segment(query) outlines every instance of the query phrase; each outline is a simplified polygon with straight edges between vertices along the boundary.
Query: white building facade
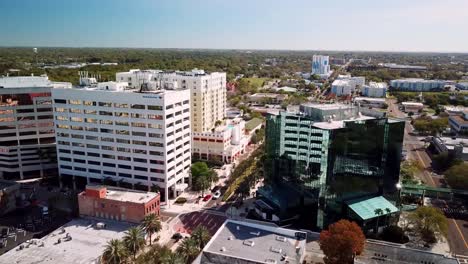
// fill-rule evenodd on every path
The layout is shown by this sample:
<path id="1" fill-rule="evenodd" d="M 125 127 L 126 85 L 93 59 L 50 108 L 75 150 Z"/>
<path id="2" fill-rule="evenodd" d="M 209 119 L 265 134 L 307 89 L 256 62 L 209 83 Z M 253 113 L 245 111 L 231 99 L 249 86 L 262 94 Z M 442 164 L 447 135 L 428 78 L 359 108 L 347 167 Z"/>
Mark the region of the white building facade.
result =
<path id="1" fill-rule="evenodd" d="M 414 78 L 409 78 L 407 79 L 399 79 L 390 81 L 390 85 L 392 89 L 396 90 L 407 91 L 420 92 L 435 91 L 444 89 L 445 85 L 445 81 L 439 80 L 429 80 Z"/>
<path id="2" fill-rule="evenodd" d="M 202 70 L 196 69 L 190 71 L 171 71 L 149 70 L 132 70 L 128 72 L 121 72 L 116 74 L 116 78 L 117 82 L 128 82 L 130 87 L 139 89 L 143 86 L 147 86 L 153 89 L 157 88 L 172 89 L 190 89 L 191 101 L 191 118 L 192 130 L 195 132 L 202 132 L 209 131 L 215 127 L 215 123 L 224 119 L 226 115 L 226 73 L 218 72 L 207 73 Z"/>
<path id="3" fill-rule="evenodd" d="M 226 120 L 227 124 L 216 127 L 213 131 L 205 132 L 194 132 L 192 137 L 193 141 L 192 152 L 193 158 L 197 160 L 209 160 L 221 163 L 230 163 L 235 161 L 243 154 L 251 139 L 251 134 L 246 134 L 245 127 L 245 121 L 241 118 L 234 118 L 236 119 Z"/>
<path id="4" fill-rule="evenodd" d="M 362 94 L 367 97 L 377 97 L 377 98 L 386 96 L 387 88 L 387 84 L 383 82 L 378 82 L 380 83 L 374 82 L 369 82 L 369 85 L 363 87 L 363 89 Z"/>
<path id="5" fill-rule="evenodd" d="M 312 74 L 316 74 L 322 76 L 329 76 L 331 73 L 329 61 L 329 56 L 317 55 L 313 55 L 312 64 Z"/>
<path id="6" fill-rule="evenodd" d="M 343 96 L 350 95 L 355 91 L 356 87 L 355 83 L 353 81 L 349 80 L 335 80 L 332 84 L 331 88 L 331 92 L 337 96 Z"/>
<path id="7" fill-rule="evenodd" d="M 11 180 L 20 180 L 36 178 L 47 176 L 53 176 L 57 174 L 57 169 L 54 128 L 52 107 L 51 92 L 55 87 L 71 87 L 71 83 L 62 83 L 52 82 L 45 76 L 28 76 L 24 77 L 4 77 L 0 78 L 0 178 Z"/>
<path id="8" fill-rule="evenodd" d="M 107 82 L 109 83 L 99 83 L 97 87 L 76 89 L 54 89 L 52 93 L 56 131 L 59 171 L 62 178 L 72 178 L 74 183 L 78 180 L 85 183 L 100 182 L 104 179 L 109 179 L 125 187 L 148 190 L 157 185 L 161 191 L 161 196 L 166 201 L 171 197 L 175 197 L 187 187 L 191 162 L 190 94 L 189 89 L 165 90 L 157 90 L 140 92 L 139 89 L 126 89 L 127 83 Z"/>

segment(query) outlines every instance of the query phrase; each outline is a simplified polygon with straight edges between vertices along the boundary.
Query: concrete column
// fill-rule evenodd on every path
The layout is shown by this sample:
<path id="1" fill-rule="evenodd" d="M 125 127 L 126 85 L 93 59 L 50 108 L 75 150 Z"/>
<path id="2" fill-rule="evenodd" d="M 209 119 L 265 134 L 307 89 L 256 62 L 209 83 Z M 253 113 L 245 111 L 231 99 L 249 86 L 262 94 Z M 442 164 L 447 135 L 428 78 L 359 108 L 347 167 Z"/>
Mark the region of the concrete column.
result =
<path id="1" fill-rule="evenodd" d="M 73 186 L 73 190 L 76 190 L 76 179 L 74 175 L 72 179 Z"/>
<path id="2" fill-rule="evenodd" d="M 62 177 L 60 174 L 58 178 L 59 182 L 59 188 L 62 189 L 63 187 Z"/>
<path id="3" fill-rule="evenodd" d="M 89 177 L 85 178 L 87 179 L 87 184 L 90 184 L 90 178 Z"/>
<path id="4" fill-rule="evenodd" d="M 166 185 L 165 192 L 165 199 L 167 207 L 168 208 L 170 207 L 169 198 L 169 189 Z"/>

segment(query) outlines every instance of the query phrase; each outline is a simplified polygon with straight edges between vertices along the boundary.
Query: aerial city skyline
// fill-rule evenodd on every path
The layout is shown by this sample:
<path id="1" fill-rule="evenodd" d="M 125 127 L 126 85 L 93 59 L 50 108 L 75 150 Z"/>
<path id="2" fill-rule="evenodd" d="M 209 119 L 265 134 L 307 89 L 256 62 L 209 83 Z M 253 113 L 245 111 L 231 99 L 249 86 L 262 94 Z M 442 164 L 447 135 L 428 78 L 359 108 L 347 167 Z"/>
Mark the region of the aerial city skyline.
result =
<path id="1" fill-rule="evenodd" d="M 94 263 L 109 264 L 333 264 L 468 264 L 468 73 L 467 0 L 426 0 L 286 1 L 102 0 L 98 1 L 20 0 L 0 2 L 2 21 L 0 47 L 0 264 Z"/>

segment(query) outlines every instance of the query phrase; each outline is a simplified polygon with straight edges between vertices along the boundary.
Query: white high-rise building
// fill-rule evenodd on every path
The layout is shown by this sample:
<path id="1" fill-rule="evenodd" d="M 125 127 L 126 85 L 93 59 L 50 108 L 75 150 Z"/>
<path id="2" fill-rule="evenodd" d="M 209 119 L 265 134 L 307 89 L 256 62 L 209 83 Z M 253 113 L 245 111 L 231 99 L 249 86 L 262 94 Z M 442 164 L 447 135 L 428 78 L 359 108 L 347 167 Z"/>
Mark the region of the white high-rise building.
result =
<path id="1" fill-rule="evenodd" d="M 331 73 L 330 71 L 329 56 L 317 55 L 313 55 L 312 66 L 312 74 L 316 74 L 322 76 L 326 76 L 328 77 Z"/>
<path id="2" fill-rule="evenodd" d="M 52 82 L 45 76 L 27 76 L 23 77 L 0 77 L 0 178 L 12 180 L 19 180 L 56 175 L 57 169 L 54 128 L 51 97 L 51 90 L 56 87 L 71 87 L 71 83 L 62 83 Z"/>
<path id="3" fill-rule="evenodd" d="M 195 69 L 191 71 L 171 71 L 149 70 L 132 70 L 128 72 L 121 72 L 116 74 L 116 80 L 119 82 L 128 82 L 130 87 L 139 89 L 146 86 L 152 89 L 159 88 L 170 89 L 185 88 L 190 89 L 191 99 L 191 118 L 192 130 L 195 132 L 202 132 L 209 131 L 215 127 L 215 123 L 224 119 L 226 114 L 226 73 L 218 72 L 207 73 L 202 70 Z"/>
<path id="4" fill-rule="evenodd" d="M 154 185 L 159 187 L 162 193 L 161 197 L 167 201 L 169 197 L 175 197 L 187 187 L 191 162 L 190 94 L 190 89 L 152 90 L 128 89 L 126 82 L 98 83 L 97 87 L 91 87 L 67 89 L 54 89 L 52 93 L 56 131 L 59 171 L 62 178 L 70 177 L 74 179 L 74 183 L 100 182 L 106 178 L 110 179 L 124 187 L 149 190 Z"/>

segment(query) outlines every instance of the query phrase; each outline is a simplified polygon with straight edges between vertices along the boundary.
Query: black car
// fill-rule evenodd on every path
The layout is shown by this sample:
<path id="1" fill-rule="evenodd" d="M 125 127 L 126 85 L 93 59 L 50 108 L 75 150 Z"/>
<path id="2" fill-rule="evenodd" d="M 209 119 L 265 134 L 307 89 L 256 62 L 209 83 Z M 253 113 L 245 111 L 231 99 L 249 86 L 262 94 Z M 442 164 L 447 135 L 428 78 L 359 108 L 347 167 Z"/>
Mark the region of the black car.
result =
<path id="1" fill-rule="evenodd" d="M 178 241 L 179 240 L 183 238 L 182 234 L 178 233 L 175 233 L 172 237 L 172 239 L 174 239 Z"/>

